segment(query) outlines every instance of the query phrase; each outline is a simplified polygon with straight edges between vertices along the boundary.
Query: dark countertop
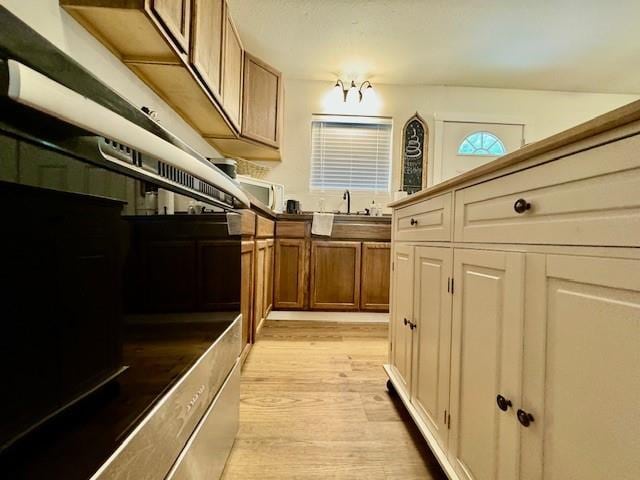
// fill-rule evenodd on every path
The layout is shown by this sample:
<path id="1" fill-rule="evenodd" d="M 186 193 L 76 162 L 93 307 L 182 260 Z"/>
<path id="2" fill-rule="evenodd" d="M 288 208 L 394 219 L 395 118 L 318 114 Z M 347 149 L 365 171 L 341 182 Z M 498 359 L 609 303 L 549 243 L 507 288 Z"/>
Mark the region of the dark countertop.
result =
<path id="1" fill-rule="evenodd" d="M 334 219 L 334 223 L 368 223 L 387 224 L 391 224 L 392 216 L 390 215 L 377 216 L 372 216 L 353 214 L 335 214 Z M 309 221 L 313 220 L 313 212 L 304 212 L 301 214 L 289 214 L 285 213 L 276 215 L 278 220 Z"/>

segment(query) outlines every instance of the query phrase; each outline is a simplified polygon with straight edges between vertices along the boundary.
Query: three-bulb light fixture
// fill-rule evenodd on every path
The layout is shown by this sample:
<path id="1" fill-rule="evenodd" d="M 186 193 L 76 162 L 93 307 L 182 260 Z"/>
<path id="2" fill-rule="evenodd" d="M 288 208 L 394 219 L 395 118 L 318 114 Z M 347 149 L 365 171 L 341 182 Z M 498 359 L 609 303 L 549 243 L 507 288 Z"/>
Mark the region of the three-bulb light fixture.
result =
<path id="1" fill-rule="evenodd" d="M 358 103 L 362 102 L 365 96 L 366 92 L 370 91 L 373 87 L 370 81 L 366 80 L 359 85 L 359 88 L 356 84 L 354 80 L 352 80 L 349 88 L 346 88 L 344 82 L 338 78 L 334 88 L 339 89 L 343 96 L 343 100 L 346 104 L 349 99 L 353 98 L 357 93 Z"/>

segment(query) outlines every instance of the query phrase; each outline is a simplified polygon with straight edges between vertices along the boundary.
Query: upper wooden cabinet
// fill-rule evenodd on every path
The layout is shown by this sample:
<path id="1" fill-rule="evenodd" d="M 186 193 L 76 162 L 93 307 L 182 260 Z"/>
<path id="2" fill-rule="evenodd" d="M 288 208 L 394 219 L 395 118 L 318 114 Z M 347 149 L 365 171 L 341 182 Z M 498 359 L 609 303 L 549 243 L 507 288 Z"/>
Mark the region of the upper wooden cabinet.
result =
<path id="1" fill-rule="evenodd" d="M 242 134 L 253 140 L 277 147 L 279 147 L 280 133 L 282 93 L 281 74 L 273 68 L 250 54 L 246 54 L 244 61 L 244 88 Z"/>
<path id="2" fill-rule="evenodd" d="M 191 0 L 152 0 L 151 5 L 152 10 L 157 16 L 172 36 L 183 52 L 187 52 L 189 48 L 189 40 L 191 25 Z"/>
<path id="3" fill-rule="evenodd" d="M 193 66 L 211 92 L 219 100 L 222 94 L 222 66 L 224 31 L 224 0 L 193 0 L 193 14 L 191 52 L 191 62 Z"/>
<path id="4" fill-rule="evenodd" d="M 117 56 L 211 144 L 221 153 L 228 156 L 265 160 L 280 160 L 279 144 L 282 96 L 281 78 L 279 72 L 250 56 L 252 62 L 246 63 L 242 43 L 232 20 L 225 0 L 59 0 L 60 4 Z M 243 79 L 246 74 L 248 78 L 247 92 L 243 91 Z M 247 116 L 247 124 L 243 123 L 243 114 Z"/>
<path id="5" fill-rule="evenodd" d="M 229 14 L 227 6 L 224 10 L 224 26 L 225 24 L 224 45 L 223 104 L 225 109 L 237 129 L 240 129 L 240 124 L 242 104 L 242 82 L 243 74 L 242 70 L 243 54 L 243 48 L 238 34 Z"/>

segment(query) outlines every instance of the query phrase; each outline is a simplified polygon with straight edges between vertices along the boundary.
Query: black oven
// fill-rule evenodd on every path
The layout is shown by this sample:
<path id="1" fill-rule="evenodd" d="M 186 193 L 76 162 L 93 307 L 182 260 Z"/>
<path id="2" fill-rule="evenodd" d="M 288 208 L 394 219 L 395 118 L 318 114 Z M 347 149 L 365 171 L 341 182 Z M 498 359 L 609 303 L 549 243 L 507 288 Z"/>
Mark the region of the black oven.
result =
<path id="1" fill-rule="evenodd" d="M 227 432 L 216 448 L 222 453 L 231 446 L 237 428 L 238 358 L 240 343 L 240 238 L 230 219 L 248 200 L 215 167 L 112 93 L 107 103 L 117 104 L 118 116 L 94 127 L 61 104 L 81 101 L 75 108 L 95 108 L 97 117 L 110 114 L 97 108 L 106 101 L 72 97 L 74 91 L 52 81 L 58 96 L 69 90 L 71 97 L 59 99 L 61 115 L 35 100 L 50 79 L 18 61 L 6 57 L 0 61 L 0 200 L 2 231 L 0 235 L 0 304 L 2 309 L 0 343 L 0 475 L 4 478 L 164 478 L 180 471 L 180 462 L 197 442 L 196 433 L 203 429 Z M 15 91 L 13 74 L 23 79 L 22 90 L 32 78 L 40 82 L 30 98 L 28 90 Z M 172 199 L 171 208 L 157 207 L 158 196 Z M 88 83 L 97 81 L 84 72 Z"/>

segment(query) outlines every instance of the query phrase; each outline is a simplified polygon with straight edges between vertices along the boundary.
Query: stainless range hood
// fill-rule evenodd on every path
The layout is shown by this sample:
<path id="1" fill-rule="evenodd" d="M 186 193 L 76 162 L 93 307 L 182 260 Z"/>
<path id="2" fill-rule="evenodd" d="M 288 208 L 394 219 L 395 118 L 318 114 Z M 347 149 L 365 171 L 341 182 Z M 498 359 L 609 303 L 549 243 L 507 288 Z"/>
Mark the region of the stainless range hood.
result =
<path id="1" fill-rule="evenodd" d="M 99 162 L 119 171 L 126 171 L 138 178 L 149 179 L 162 186 L 197 197 L 224 208 L 250 206 L 249 199 L 239 186 L 205 158 L 192 151 L 185 151 L 174 144 L 161 138 L 109 109 L 26 66 L 10 58 L 6 63 L 8 79 L 7 96 L 17 102 L 57 118 L 67 123 L 98 135 L 93 139 L 100 157 Z"/>

